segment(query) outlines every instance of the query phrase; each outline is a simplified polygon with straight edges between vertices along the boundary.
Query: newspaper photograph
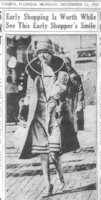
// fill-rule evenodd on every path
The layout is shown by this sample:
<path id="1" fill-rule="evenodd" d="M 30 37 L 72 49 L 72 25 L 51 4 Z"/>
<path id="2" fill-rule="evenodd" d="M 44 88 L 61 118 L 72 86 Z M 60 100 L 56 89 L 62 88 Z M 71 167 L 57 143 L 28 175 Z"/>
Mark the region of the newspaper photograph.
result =
<path id="1" fill-rule="evenodd" d="M 0 195 L 2 200 L 40 200 L 44 199 L 51 200 L 100 200 L 101 186 L 101 174 L 100 170 L 101 166 L 100 131 L 101 123 L 100 114 L 101 102 L 100 98 L 101 90 L 100 86 L 101 80 L 101 72 L 100 68 L 101 62 L 100 55 L 101 57 L 100 24 L 100 14 L 99 9 L 95 9 L 93 4 L 88 10 L 81 7 L 76 12 L 76 6 L 71 11 L 68 7 L 58 4 L 52 8 L 48 8 L 46 2 L 46 8 L 44 3 L 44 8 L 41 10 L 41 3 L 36 3 L 36 7 L 29 8 L 25 0 L 26 5 L 20 2 L 16 2 L 17 7 L 8 7 L 4 2 L 2 9 L 3 13 L 2 15 L 1 44 L 1 78 L 2 82 L 1 87 L 1 111 L 2 115 L 1 120 L 2 132 L 0 141 L 1 145 L 1 178 L 2 190 Z"/>

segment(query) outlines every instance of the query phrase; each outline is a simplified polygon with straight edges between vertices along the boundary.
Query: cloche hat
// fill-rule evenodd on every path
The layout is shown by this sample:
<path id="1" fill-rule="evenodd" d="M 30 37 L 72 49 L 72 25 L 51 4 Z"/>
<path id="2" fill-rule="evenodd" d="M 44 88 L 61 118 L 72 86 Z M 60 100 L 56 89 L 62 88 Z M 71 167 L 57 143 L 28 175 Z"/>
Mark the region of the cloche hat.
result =
<path id="1" fill-rule="evenodd" d="M 51 54 L 54 54 L 53 45 L 51 40 L 49 39 L 44 39 L 40 41 L 38 41 L 37 46 L 36 53 L 39 54 L 41 52 L 47 52 Z"/>

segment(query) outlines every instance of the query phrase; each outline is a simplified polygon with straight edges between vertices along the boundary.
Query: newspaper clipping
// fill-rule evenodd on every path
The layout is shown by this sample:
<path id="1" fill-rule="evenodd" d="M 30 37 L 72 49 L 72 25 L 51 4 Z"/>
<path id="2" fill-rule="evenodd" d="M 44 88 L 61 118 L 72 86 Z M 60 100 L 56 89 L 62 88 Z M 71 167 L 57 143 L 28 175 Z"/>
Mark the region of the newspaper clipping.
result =
<path id="1" fill-rule="evenodd" d="M 0 68 L 0 158 L 0 200 L 40 200 L 44 199 L 51 200 L 101 200 L 101 112 L 101 33 L 101 5 L 100 1 L 81 2 L 63 1 L 26 1 L 1 1 L 0 4 Z"/>

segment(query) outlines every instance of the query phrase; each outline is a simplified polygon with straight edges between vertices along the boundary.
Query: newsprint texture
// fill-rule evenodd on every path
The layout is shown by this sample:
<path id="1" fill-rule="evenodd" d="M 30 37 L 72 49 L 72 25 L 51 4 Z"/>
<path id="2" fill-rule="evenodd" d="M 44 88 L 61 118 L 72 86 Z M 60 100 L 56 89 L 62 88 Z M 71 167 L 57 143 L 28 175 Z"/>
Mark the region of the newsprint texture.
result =
<path id="1" fill-rule="evenodd" d="M 44 199 L 49 200 L 101 200 L 101 1 L 48 1 L 12 1 L 8 1 L 0 1 L 0 200 L 40 200 Z"/>

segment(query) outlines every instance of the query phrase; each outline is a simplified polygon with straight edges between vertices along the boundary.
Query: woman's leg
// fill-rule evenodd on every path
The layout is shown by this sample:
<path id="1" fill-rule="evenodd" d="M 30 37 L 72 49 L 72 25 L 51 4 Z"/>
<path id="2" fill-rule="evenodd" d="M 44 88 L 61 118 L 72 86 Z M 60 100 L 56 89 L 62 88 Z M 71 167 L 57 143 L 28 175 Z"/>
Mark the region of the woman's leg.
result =
<path id="1" fill-rule="evenodd" d="M 64 181 L 63 172 L 62 166 L 61 159 L 58 153 L 52 152 L 51 153 L 51 157 L 56 168 L 60 181 L 63 185 L 64 185 Z M 64 186 L 63 186 L 63 187 L 64 187 Z"/>
<path id="2" fill-rule="evenodd" d="M 49 166 L 49 154 L 48 153 L 46 154 L 41 154 L 41 160 L 43 172 L 45 183 L 47 187 L 47 192 L 46 190 L 47 196 L 49 192 L 50 194 L 50 186 L 51 188 L 50 179 Z"/>

